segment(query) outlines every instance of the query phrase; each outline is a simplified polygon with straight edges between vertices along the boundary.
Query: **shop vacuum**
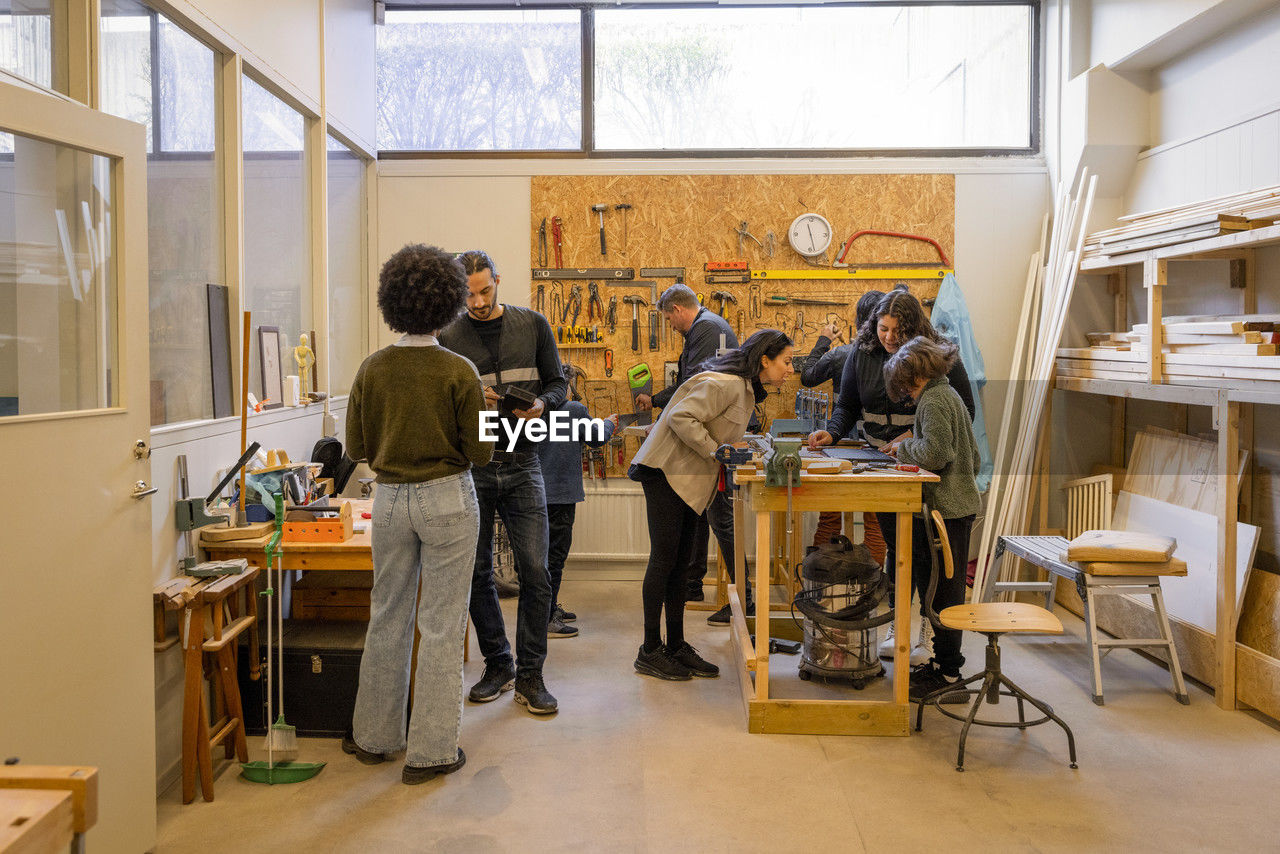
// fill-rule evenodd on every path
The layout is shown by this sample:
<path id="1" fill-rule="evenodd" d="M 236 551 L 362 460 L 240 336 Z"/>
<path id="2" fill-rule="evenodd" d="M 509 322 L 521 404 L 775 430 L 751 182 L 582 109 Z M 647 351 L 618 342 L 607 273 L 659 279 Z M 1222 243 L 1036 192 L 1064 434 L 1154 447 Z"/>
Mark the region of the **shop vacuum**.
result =
<path id="1" fill-rule="evenodd" d="M 879 605 L 888 598 L 889 578 L 864 544 L 853 544 L 846 536 L 838 536 L 827 544 L 810 549 L 800 567 L 802 585 L 793 602 L 793 617 L 796 611 L 803 615 L 803 652 L 798 674 L 803 681 L 817 676 L 823 679 L 848 681 L 855 689 L 862 689 L 870 679 L 883 676 L 885 671 L 878 658 L 877 629 L 893 619 L 892 609 L 878 615 Z"/>

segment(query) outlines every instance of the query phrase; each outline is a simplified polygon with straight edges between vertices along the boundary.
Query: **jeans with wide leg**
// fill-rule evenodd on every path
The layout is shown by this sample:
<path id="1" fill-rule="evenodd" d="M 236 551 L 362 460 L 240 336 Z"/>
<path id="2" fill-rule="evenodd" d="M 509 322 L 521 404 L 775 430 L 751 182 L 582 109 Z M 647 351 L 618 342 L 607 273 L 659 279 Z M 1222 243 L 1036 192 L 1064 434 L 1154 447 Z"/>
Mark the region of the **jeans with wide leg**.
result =
<path id="1" fill-rule="evenodd" d="M 378 483 L 372 511 L 372 547 L 374 570 L 370 618 L 360 667 L 358 692 L 353 718 L 354 741 L 363 749 L 377 753 L 393 753 L 405 748 L 407 765 L 424 766 L 448 763 L 456 760 L 462 709 L 463 643 L 478 524 L 477 499 L 469 471 L 424 483 Z M 412 711 L 405 734 L 415 618 L 420 633 Z"/>
<path id="2" fill-rule="evenodd" d="M 541 674 L 547 651 L 547 634 L 551 605 L 551 584 L 547 567 L 548 523 L 544 486 L 537 452 L 518 452 L 509 460 L 497 461 L 473 470 L 480 515 L 479 532 L 472 579 L 470 613 L 480 649 L 487 666 L 510 666 L 513 659 L 494 581 L 492 561 L 493 518 L 496 512 L 506 527 L 520 588 L 517 614 L 515 667 L 518 677 L 528 677 Z"/>

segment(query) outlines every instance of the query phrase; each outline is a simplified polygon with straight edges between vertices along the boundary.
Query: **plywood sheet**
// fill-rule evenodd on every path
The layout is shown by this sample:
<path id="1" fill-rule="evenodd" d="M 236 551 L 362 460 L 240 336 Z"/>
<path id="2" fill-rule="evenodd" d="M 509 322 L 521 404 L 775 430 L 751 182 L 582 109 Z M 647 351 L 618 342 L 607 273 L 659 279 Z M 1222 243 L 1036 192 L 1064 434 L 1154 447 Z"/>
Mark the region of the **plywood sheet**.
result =
<path id="1" fill-rule="evenodd" d="M 800 269 L 808 265 L 787 243 L 786 231 L 795 217 L 810 210 L 823 214 L 833 226 L 831 261 L 849 235 L 864 229 L 920 234 L 937 240 L 950 259 L 955 255 L 955 183 L 953 175 L 876 175 L 647 175 L 537 176 L 531 181 L 530 266 L 538 266 L 538 230 L 543 218 L 561 217 L 563 264 L 568 268 L 617 267 L 642 267 L 684 267 L 688 286 L 705 296 L 708 308 L 719 310 L 710 297 L 716 290 L 734 294 L 738 303 L 726 305 L 724 314 L 742 339 L 759 328 L 779 328 L 795 340 L 797 355 L 806 355 L 816 341 L 820 326 L 834 321 L 847 331 L 853 325 L 855 301 L 868 290 L 890 290 L 895 280 L 810 280 L 770 281 L 755 289 L 750 285 L 707 285 L 702 268 L 706 261 L 742 260 L 755 269 Z M 631 350 L 631 310 L 621 302 L 624 294 L 652 299 L 649 288 L 604 286 L 598 288 L 606 309 L 611 295 L 618 295 L 617 328 L 604 341 L 614 352 L 613 380 L 624 378 L 629 367 L 645 361 L 655 375 L 655 390 L 662 386 L 663 364 L 677 360 L 683 340 L 671 330 L 655 352 L 648 349 L 647 320 L 642 309 L 640 318 L 642 352 Z M 857 240 L 846 260 L 852 263 L 938 263 L 938 254 L 928 243 L 868 235 Z M 585 371 L 588 382 L 604 380 L 604 349 L 564 349 L 561 356 Z M 764 405 L 768 418 L 792 416 L 798 376 L 780 393 L 771 394 Z M 841 302 L 837 306 L 791 305 L 782 307 L 763 304 L 771 294 L 814 297 Z M 941 279 L 911 279 L 906 281 L 911 292 L 922 300 L 935 298 Z M 599 218 L 590 208 L 596 203 L 610 206 L 605 216 L 607 255 L 600 254 Z M 773 253 L 747 239 L 739 252 L 738 226 L 745 221 L 749 232 L 765 244 L 773 232 Z M 544 298 L 549 312 L 551 295 L 558 290 L 567 298 L 572 282 L 546 283 Z M 581 323 L 585 322 L 587 288 L 584 281 Z M 625 215 L 615 209 L 616 204 L 633 205 Z M 629 394 L 618 402 L 625 412 L 629 408 Z M 661 279 L 656 290 L 660 293 L 672 280 Z M 554 250 L 548 247 L 548 266 L 554 266 Z M 553 330 L 560 321 L 549 317 Z M 536 305 L 536 280 L 531 302 Z"/>
<path id="2" fill-rule="evenodd" d="M 1136 434 L 1128 468 L 1121 488 L 1125 491 L 1210 514 L 1217 513 L 1217 444 L 1213 442 L 1166 430 L 1147 427 Z M 1242 472 L 1248 452 L 1240 451 L 1240 468 Z"/>
<path id="3" fill-rule="evenodd" d="M 1173 556 L 1187 563 L 1187 577 L 1169 578 L 1161 584 L 1169 614 L 1211 633 L 1216 632 L 1217 563 L 1217 540 L 1218 520 L 1215 516 L 1121 490 L 1118 494 L 1112 524 L 1112 528 L 1171 536 L 1178 541 Z M 1243 594 L 1258 541 L 1259 528 L 1237 522 L 1237 592 Z"/>

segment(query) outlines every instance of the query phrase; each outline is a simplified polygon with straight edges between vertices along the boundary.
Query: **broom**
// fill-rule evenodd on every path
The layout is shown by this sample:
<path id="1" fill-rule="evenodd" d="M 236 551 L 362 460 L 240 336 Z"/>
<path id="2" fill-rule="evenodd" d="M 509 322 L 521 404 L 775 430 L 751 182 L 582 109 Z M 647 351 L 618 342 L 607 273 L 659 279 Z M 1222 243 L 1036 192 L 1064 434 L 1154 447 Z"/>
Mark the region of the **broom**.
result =
<path id="1" fill-rule="evenodd" d="M 269 557 L 269 561 L 274 560 L 276 572 L 274 601 L 277 625 L 277 663 L 275 685 L 268 685 L 269 692 L 273 687 L 278 691 L 279 703 L 279 715 L 268 731 L 265 746 L 272 761 L 291 762 L 297 759 L 298 751 L 296 728 L 286 723 L 284 713 L 284 702 L 283 679 L 284 674 L 283 647 L 283 576 L 281 557 L 282 548 Z M 276 529 L 281 539 L 284 513 L 283 494 L 274 492 Z"/>

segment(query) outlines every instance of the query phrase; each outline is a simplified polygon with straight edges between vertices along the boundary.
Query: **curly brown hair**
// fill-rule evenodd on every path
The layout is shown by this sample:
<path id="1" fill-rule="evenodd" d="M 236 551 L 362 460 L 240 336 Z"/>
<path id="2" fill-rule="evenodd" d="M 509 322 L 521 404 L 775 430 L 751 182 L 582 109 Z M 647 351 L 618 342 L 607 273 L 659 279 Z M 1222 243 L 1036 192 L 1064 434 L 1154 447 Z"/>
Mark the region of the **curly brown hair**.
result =
<path id="1" fill-rule="evenodd" d="M 433 246 L 409 244 L 391 256 L 380 270 L 377 303 L 384 320 L 392 331 L 405 334 L 431 334 L 448 325 L 464 312 L 469 291 L 464 267 L 454 254 Z"/>
<path id="2" fill-rule="evenodd" d="M 946 339 L 936 341 L 924 336 L 916 336 L 904 343 L 888 360 L 883 368 L 887 393 L 892 400 L 903 401 L 908 399 L 920 380 L 930 380 L 948 374 L 958 357 L 958 348 Z"/>
<path id="3" fill-rule="evenodd" d="M 923 335 L 937 343 L 945 340 L 934 328 L 925 314 L 920 302 L 909 292 L 895 288 L 881 297 L 872 315 L 859 327 L 856 342 L 859 349 L 865 352 L 885 351 L 876 331 L 880 317 L 891 316 L 897 321 L 897 337 L 901 342 Z"/>

